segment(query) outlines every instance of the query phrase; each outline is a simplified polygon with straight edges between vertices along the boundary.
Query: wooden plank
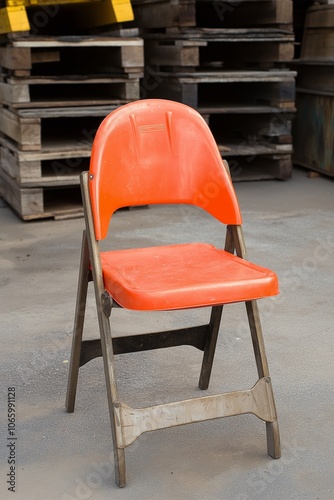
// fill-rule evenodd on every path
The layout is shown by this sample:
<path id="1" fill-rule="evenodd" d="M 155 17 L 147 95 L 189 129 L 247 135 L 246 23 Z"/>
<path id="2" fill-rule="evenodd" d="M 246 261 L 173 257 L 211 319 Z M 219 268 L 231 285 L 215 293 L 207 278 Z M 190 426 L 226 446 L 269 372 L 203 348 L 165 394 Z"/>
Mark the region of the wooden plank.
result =
<path id="1" fill-rule="evenodd" d="M 21 84 L 13 85 L 9 85 L 3 82 L 0 82 L 0 102 L 5 103 L 9 103 L 9 104 L 13 103 L 30 102 L 30 96 L 29 89 L 28 85 L 19 85 Z"/>
<path id="2" fill-rule="evenodd" d="M 189 46 L 180 44 L 176 41 L 167 43 L 154 40 L 146 40 L 145 45 L 145 59 L 148 64 L 153 64 L 164 66 L 197 66 L 200 64 L 199 51 L 198 45 Z"/>
<path id="3" fill-rule="evenodd" d="M 334 8 L 330 5 L 316 5 L 307 9 L 304 21 L 303 32 L 301 29 L 300 38 L 301 44 L 300 55 L 300 59 L 304 61 L 333 61 L 333 54 L 332 56 L 333 44 L 334 18 Z"/>
<path id="4" fill-rule="evenodd" d="M 30 70 L 32 66 L 32 63 L 30 55 L 30 51 L 28 48 L 24 49 L 20 49 L 13 47 L 0 47 L 0 66 L 5 68 L 12 69 Z"/>
<path id="5" fill-rule="evenodd" d="M 251 141 L 243 140 L 240 142 L 232 143 L 223 141 L 223 144 L 218 144 L 218 148 L 220 149 L 222 154 L 225 157 L 223 158 L 240 156 L 249 157 L 253 157 L 259 155 L 287 154 L 292 154 L 293 151 L 292 144 L 286 144 L 258 143 Z"/>
<path id="6" fill-rule="evenodd" d="M 233 103 L 226 103 L 225 105 L 207 106 L 201 106 L 196 109 L 203 115 L 224 114 L 272 114 L 291 113 L 296 111 L 296 109 L 292 109 L 289 107 L 285 108 L 281 108 L 273 106 L 262 104 L 264 105 L 246 105 L 239 102 Z"/>
<path id="7" fill-rule="evenodd" d="M 167 29 L 163 32 L 156 32 L 144 31 L 142 34 L 146 44 L 146 39 L 165 40 L 182 40 L 191 44 L 198 42 L 198 44 L 204 43 L 205 45 L 210 41 L 240 42 L 244 41 L 255 42 L 263 41 L 274 42 L 294 42 L 295 38 L 293 33 L 285 29 L 273 27 L 249 28 L 206 28 L 200 27 L 184 28 L 179 28 Z"/>
<path id="8" fill-rule="evenodd" d="M 319 61 L 327 61 L 334 62 L 334 26 L 329 29 L 313 29 L 315 30 L 308 29 L 305 31 L 302 43 L 300 60 Z M 333 11 L 334 13 L 334 6 Z"/>
<path id="9" fill-rule="evenodd" d="M 226 71 L 212 71 L 180 72 L 176 74 L 160 71 L 155 72 L 156 77 L 160 77 L 163 79 L 168 78 L 174 82 L 189 84 L 192 83 L 217 83 L 240 82 L 293 82 L 297 74 L 296 72 L 290 71 L 247 71 L 243 70 L 237 71 L 230 70 Z"/>
<path id="10" fill-rule="evenodd" d="M 318 5 L 310 7 L 307 11 L 305 22 L 305 29 L 307 30 L 310 28 L 330 28 L 334 27 L 334 10 L 333 6 L 329 5 Z"/>
<path id="11" fill-rule="evenodd" d="M 52 37 L 39 36 L 37 37 L 30 36 L 27 38 L 17 39 L 11 42 L 11 45 L 16 48 L 51 48 L 72 47 L 76 48 L 87 47 L 130 47 L 143 47 L 143 42 L 142 38 L 138 37 L 124 38 L 100 36 L 102 37 L 82 36 Z"/>
<path id="12" fill-rule="evenodd" d="M 31 58 L 32 64 L 48 63 L 53 62 L 59 62 L 60 60 L 60 51 L 54 51 L 56 50 L 50 51 L 52 50 L 48 51 L 42 50 L 44 51 L 40 51 L 31 53 Z"/>

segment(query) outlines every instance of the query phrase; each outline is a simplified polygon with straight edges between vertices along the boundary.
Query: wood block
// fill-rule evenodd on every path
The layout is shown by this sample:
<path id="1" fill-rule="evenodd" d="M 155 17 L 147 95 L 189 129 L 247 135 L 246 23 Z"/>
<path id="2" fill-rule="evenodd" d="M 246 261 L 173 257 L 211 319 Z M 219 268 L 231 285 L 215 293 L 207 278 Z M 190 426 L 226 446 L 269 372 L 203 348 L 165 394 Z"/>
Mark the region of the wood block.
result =
<path id="1" fill-rule="evenodd" d="M 175 0 L 172 2 L 165 0 L 166 1 L 152 0 L 133 0 L 132 4 L 134 12 L 136 23 L 140 28 L 161 28 L 179 26 L 196 26 L 196 11 L 195 0 Z"/>

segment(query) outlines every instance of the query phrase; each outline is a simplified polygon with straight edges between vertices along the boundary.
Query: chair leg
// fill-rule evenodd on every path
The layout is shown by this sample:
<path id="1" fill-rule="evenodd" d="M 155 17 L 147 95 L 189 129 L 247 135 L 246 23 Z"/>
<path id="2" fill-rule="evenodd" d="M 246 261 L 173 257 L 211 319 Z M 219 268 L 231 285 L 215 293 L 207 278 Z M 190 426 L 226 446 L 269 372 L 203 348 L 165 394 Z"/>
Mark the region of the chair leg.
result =
<path id="1" fill-rule="evenodd" d="M 205 346 L 200 377 L 199 382 L 199 388 L 203 390 L 208 389 L 212 368 L 213 362 L 216 346 L 219 329 L 223 308 L 223 306 L 216 306 L 212 308 L 209 326 L 210 326 L 210 332 Z"/>
<path id="2" fill-rule="evenodd" d="M 262 330 L 257 303 L 256 301 L 250 301 L 246 303 L 247 312 L 251 333 L 253 346 L 257 367 L 259 378 L 266 377 L 270 377 L 269 372 L 263 337 Z M 267 448 L 268 454 L 274 458 L 279 458 L 281 455 L 281 451 L 279 430 L 277 418 L 274 422 L 266 422 L 267 444 Z M 274 396 L 272 393 L 273 400 L 274 402 Z"/>
<path id="3" fill-rule="evenodd" d="M 86 304 L 88 284 L 89 260 L 86 232 L 84 230 L 83 234 L 79 275 L 76 306 L 74 325 L 72 344 L 71 357 L 65 406 L 68 413 L 70 413 L 74 411 L 75 402 L 80 361 L 80 357 L 84 320 Z"/>
<path id="4" fill-rule="evenodd" d="M 102 302 L 99 300 L 97 304 L 101 339 L 101 343 L 108 400 L 108 406 L 109 410 L 112 435 L 115 465 L 115 480 L 119 487 L 124 487 L 126 483 L 125 449 L 122 445 L 123 441 L 122 434 L 122 423 L 121 416 L 119 412 L 119 399 L 114 368 L 114 357 L 111 332 L 110 327 L 109 317 L 103 310 Z"/>

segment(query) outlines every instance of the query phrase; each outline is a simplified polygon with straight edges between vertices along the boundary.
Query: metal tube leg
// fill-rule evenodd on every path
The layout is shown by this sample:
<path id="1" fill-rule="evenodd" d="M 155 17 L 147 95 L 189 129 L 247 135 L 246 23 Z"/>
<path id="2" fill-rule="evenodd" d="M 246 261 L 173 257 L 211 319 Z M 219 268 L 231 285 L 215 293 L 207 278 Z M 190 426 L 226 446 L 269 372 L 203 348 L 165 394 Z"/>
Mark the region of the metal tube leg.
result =
<path id="1" fill-rule="evenodd" d="M 88 283 L 89 261 L 86 233 L 84 230 L 83 234 L 78 286 L 76 306 L 72 344 L 71 357 L 65 406 L 68 413 L 74 412 L 79 367 L 80 365 L 80 355 L 82 338 L 86 303 Z"/>

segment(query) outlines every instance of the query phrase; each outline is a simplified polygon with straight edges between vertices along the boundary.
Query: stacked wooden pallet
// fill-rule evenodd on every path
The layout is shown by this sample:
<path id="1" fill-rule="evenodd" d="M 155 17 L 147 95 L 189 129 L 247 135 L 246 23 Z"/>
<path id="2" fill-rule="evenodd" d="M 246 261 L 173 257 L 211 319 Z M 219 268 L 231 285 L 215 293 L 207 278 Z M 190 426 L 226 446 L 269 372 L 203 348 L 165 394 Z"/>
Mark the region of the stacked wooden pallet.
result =
<path id="1" fill-rule="evenodd" d="M 334 112 L 334 11 L 333 0 L 327 1 L 309 8 L 307 13 L 299 63 L 297 97 L 297 115 L 294 127 L 294 159 L 295 163 L 313 170 L 319 171 L 334 177 L 334 139 L 333 134 Z"/>
<path id="2" fill-rule="evenodd" d="M 56 218 L 82 214 L 79 183 L 79 173 L 87 168 L 92 142 L 98 125 L 107 114 L 120 105 L 139 98 L 140 80 L 143 76 L 143 40 L 137 36 L 29 36 L 8 37 L 0 47 L 0 101 L 1 105 L 0 124 L 0 191 L 2 196 L 24 220 L 52 216 Z"/>
<path id="3" fill-rule="evenodd" d="M 284 179 L 290 177 L 292 148 L 291 123 L 295 108 L 295 73 L 287 68 L 294 55 L 294 43 L 292 9 L 292 0 L 256 0 L 220 2 L 209 0 L 132 0 L 136 22 L 142 29 L 142 35 L 145 41 L 145 54 L 146 72 L 142 87 L 142 97 L 158 97 L 178 100 L 198 109 L 209 123 L 224 157 L 228 158 L 234 180 L 277 178 Z"/>

